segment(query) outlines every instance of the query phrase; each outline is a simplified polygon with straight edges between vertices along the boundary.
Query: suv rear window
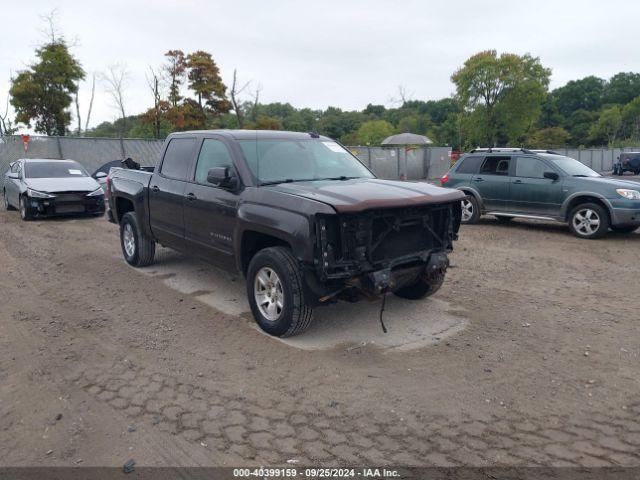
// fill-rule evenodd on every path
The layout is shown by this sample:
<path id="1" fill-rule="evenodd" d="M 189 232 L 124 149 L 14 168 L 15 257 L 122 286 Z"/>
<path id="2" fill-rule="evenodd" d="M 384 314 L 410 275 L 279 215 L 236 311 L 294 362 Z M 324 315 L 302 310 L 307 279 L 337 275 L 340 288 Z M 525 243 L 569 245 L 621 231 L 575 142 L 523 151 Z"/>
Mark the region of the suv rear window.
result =
<path id="1" fill-rule="evenodd" d="M 483 157 L 479 156 L 471 156 L 473 157 L 468 157 L 462 160 L 462 161 L 456 170 L 456 173 L 467 174 L 474 174 L 478 172 L 480 164 L 482 163 Z"/>
<path id="2" fill-rule="evenodd" d="M 509 164 L 511 157 L 507 156 L 496 156 L 492 157 L 488 157 L 482 166 L 480 173 L 490 175 L 508 175 L 509 171 Z"/>
<path id="3" fill-rule="evenodd" d="M 193 149 L 195 142 L 195 138 L 173 138 L 170 142 L 165 153 L 163 162 L 161 168 L 162 175 L 169 178 L 180 180 L 186 180 L 188 176 L 191 163 Z"/>

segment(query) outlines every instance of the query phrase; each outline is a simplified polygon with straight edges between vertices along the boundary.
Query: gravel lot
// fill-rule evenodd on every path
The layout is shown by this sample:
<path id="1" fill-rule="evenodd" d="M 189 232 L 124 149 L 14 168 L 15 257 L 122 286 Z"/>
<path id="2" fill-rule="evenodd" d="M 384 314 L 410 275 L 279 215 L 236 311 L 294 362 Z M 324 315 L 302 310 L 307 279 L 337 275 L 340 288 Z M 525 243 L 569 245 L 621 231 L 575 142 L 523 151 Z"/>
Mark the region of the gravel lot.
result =
<path id="1" fill-rule="evenodd" d="M 184 293 L 167 285 L 168 276 L 160 272 L 169 255 L 143 273 L 126 266 L 121 257 L 116 227 L 99 218 L 21 222 L 15 212 L 0 212 L 0 458 L 3 465 L 121 465 L 131 457 L 140 465 L 235 465 L 284 464 L 289 458 L 316 465 L 640 465 L 640 316 L 637 309 L 640 234 L 610 235 L 599 241 L 582 241 L 571 236 L 563 225 L 516 221 L 504 226 L 490 219 L 462 229 L 446 284 L 433 301 L 421 301 L 424 311 L 464 318 L 464 328 L 417 348 L 396 350 L 368 343 L 359 347 L 336 344 L 313 350 L 269 338 L 256 330 L 245 316 L 225 313 L 202 301 L 203 292 Z M 381 336 L 375 317 L 371 319 L 371 339 Z M 350 315 L 344 315 L 342 326 L 349 332 Z M 389 310 L 404 308 L 396 301 Z"/>

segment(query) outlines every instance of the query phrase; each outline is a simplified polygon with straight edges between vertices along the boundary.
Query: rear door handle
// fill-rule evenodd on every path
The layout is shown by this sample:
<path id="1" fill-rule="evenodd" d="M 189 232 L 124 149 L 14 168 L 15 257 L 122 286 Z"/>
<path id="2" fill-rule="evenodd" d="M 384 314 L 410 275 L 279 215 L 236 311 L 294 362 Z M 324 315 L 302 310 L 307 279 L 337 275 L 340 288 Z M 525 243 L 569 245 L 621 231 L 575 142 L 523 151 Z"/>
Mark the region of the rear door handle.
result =
<path id="1" fill-rule="evenodd" d="M 159 193 L 160 189 L 158 186 L 154 185 L 153 187 L 152 185 L 152 191 L 157 193 L 158 191 Z"/>
<path id="2" fill-rule="evenodd" d="M 187 200 L 190 201 L 194 201 L 198 199 L 194 193 L 190 193 L 186 195 Z"/>
<path id="3" fill-rule="evenodd" d="M 480 177 L 477 177 L 472 180 L 476 182 L 480 182 L 484 181 L 484 179 Z"/>
<path id="4" fill-rule="evenodd" d="M 524 184 L 524 182 L 520 180 L 516 180 L 512 183 L 517 184 Z"/>

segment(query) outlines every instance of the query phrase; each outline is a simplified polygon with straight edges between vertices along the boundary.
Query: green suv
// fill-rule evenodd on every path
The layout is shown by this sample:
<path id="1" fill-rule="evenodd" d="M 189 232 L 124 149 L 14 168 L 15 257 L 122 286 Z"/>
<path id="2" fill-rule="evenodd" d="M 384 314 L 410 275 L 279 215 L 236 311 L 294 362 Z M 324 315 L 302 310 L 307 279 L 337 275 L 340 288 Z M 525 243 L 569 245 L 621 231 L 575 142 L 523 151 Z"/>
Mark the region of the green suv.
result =
<path id="1" fill-rule="evenodd" d="M 481 214 L 493 215 L 503 223 L 515 218 L 551 220 L 567 223 L 571 231 L 580 238 L 591 239 L 602 237 L 610 229 L 617 232 L 631 233 L 640 226 L 640 183 L 604 177 L 576 160 L 550 151 L 545 151 L 509 148 L 476 149 L 462 156 L 440 180 L 442 186 L 459 189 L 467 195 L 462 202 L 462 222 L 469 224 L 477 222 Z"/>

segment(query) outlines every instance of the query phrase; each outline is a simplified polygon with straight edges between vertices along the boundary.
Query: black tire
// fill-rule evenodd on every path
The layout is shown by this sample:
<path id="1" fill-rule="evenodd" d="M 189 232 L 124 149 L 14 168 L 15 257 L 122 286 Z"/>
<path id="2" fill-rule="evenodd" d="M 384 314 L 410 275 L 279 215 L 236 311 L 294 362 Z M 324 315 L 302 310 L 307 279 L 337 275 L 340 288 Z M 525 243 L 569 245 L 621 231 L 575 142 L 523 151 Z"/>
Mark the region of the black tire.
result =
<path id="1" fill-rule="evenodd" d="M 610 224 L 609 214 L 601 204 L 591 203 L 585 203 L 576 206 L 571 211 L 568 218 L 568 223 L 570 231 L 579 238 L 586 239 L 595 239 L 603 237 L 608 232 Z M 579 213 L 583 214 L 589 211 L 595 213 L 599 222 L 596 229 L 590 226 L 584 226 L 584 229 L 576 225 L 579 220 L 575 217 Z M 591 217 L 592 221 L 595 217 Z"/>
<path id="2" fill-rule="evenodd" d="M 3 202 L 5 210 L 10 211 L 15 210 L 15 206 L 14 208 L 9 202 L 6 192 L 6 190 L 3 190 Z"/>
<path id="3" fill-rule="evenodd" d="M 626 234 L 631 233 L 637 230 L 639 227 L 636 225 L 628 226 L 630 225 L 624 226 L 617 226 L 611 225 L 610 227 L 612 231 L 617 233 Z"/>
<path id="4" fill-rule="evenodd" d="M 314 311 L 305 302 L 302 274 L 297 261 L 288 248 L 282 247 L 271 247 L 259 251 L 251 260 L 248 270 L 246 283 L 248 299 L 254 318 L 262 330 L 271 335 L 279 337 L 289 337 L 300 333 L 307 329 L 311 322 Z M 273 277 L 275 282 L 279 281 L 280 289 L 275 289 L 282 297 L 282 307 L 276 318 L 270 319 L 261 311 L 266 303 L 259 306 L 257 298 L 257 275 L 270 271 L 275 272 L 277 277 Z M 269 299 L 264 298 L 269 303 L 272 299 L 269 293 Z"/>
<path id="5" fill-rule="evenodd" d="M 479 204 L 475 197 L 472 195 L 467 194 L 464 200 L 462 200 L 462 224 L 472 224 L 477 223 L 480 217 L 480 211 Z M 465 212 L 466 211 L 471 215 L 466 217 Z"/>
<path id="6" fill-rule="evenodd" d="M 19 208 L 21 219 L 24 221 L 29 221 L 33 219 L 33 214 L 31 209 L 28 204 L 28 200 L 26 195 L 22 195 L 19 199 Z"/>
<path id="7" fill-rule="evenodd" d="M 445 275 L 440 275 L 436 281 L 429 282 L 426 279 L 420 278 L 413 284 L 398 289 L 393 292 L 398 297 L 411 300 L 419 300 L 430 296 L 436 293 L 444 283 Z"/>
<path id="8" fill-rule="evenodd" d="M 500 223 L 507 223 L 511 221 L 515 217 L 508 216 L 504 216 L 500 215 L 495 217 Z"/>
<path id="9" fill-rule="evenodd" d="M 137 220 L 135 216 L 134 212 L 128 212 L 122 218 L 120 225 L 120 236 L 122 252 L 127 263 L 135 267 L 142 267 L 147 266 L 153 263 L 155 254 L 155 241 L 143 233 L 137 224 Z M 129 227 L 131 230 L 131 237 L 128 237 L 129 233 Z M 125 246 L 125 242 L 129 242 L 129 240 L 132 242 Z"/>

